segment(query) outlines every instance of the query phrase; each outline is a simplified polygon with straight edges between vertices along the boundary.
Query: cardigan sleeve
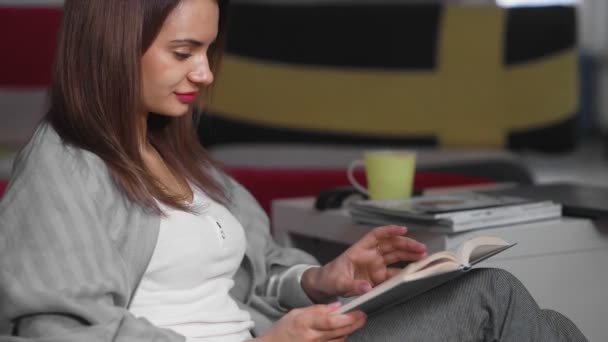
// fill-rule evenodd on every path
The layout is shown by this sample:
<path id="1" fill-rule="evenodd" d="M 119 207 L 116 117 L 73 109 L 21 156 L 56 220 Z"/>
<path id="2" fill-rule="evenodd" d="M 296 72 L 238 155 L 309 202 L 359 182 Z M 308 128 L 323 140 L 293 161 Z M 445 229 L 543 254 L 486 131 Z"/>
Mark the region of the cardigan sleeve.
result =
<path id="1" fill-rule="evenodd" d="M 307 306 L 314 304 L 304 291 L 300 282 L 303 272 L 310 267 L 318 266 L 318 262 L 315 258 L 301 250 L 279 246 L 274 240 L 269 231 L 270 226 L 268 217 L 253 196 L 241 185 L 234 180 L 230 179 L 232 205 L 237 216 L 246 231 L 248 243 L 248 251 L 252 260 L 255 276 L 255 294 L 267 306 L 271 307 L 279 312 L 284 312 L 292 308 Z M 274 313 L 267 312 L 271 317 Z"/>
<path id="2" fill-rule="evenodd" d="M 184 341 L 184 337 L 168 330 L 156 327 L 144 319 L 136 318 L 126 309 L 132 290 L 131 272 L 112 240 L 103 222 L 110 221 L 97 212 L 92 165 L 87 165 L 78 154 L 86 153 L 52 141 L 40 141 L 26 146 L 15 162 L 9 186 L 0 203 L 0 325 L 5 331 L 0 331 L 0 341 L 60 341 L 64 342 L 127 341 Z"/>

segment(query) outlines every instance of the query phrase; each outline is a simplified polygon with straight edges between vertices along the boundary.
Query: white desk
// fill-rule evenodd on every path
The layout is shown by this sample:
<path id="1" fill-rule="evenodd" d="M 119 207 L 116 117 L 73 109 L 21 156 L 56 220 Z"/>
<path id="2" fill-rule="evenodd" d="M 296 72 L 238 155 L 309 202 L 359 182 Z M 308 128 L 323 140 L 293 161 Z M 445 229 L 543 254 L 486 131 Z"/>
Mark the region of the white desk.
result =
<path id="1" fill-rule="evenodd" d="M 476 235 L 497 235 L 511 242 L 518 242 L 517 246 L 485 262 L 484 266 L 499 267 L 507 270 L 519 278 L 542 307 L 556 310 L 568 316 L 591 341 L 608 341 L 608 223 L 599 224 L 586 219 L 570 218 L 552 220 L 452 234 L 443 234 L 411 231 L 407 235 L 427 244 L 430 252 L 453 248 L 462 241 Z M 294 245 L 298 236 L 307 237 L 340 244 L 344 247 L 356 241 L 370 230 L 370 226 L 353 223 L 345 210 L 334 210 L 319 212 L 313 209 L 313 198 L 301 198 L 280 200 L 273 202 L 273 227 L 275 236 L 282 245 Z M 319 251 L 309 250 L 313 255 Z M 319 248 L 327 248 L 319 244 Z"/>

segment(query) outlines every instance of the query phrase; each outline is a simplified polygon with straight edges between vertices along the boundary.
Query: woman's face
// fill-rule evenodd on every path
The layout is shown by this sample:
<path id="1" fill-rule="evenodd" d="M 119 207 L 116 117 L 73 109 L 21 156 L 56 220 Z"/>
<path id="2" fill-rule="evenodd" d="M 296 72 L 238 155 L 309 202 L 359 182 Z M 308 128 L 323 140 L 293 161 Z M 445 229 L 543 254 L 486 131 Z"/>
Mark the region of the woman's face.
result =
<path id="1" fill-rule="evenodd" d="M 158 35 L 142 58 L 142 95 L 144 108 L 146 113 L 151 112 L 169 116 L 178 116 L 186 114 L 200 87 L 209 85 L 214 81 L 207 56 L 209 45 L 213 43 L 217 35 L 219 16 L 219 9 L 215 0 L 182 0 L 178 6 L 171 12 L 165 21 Z"/>

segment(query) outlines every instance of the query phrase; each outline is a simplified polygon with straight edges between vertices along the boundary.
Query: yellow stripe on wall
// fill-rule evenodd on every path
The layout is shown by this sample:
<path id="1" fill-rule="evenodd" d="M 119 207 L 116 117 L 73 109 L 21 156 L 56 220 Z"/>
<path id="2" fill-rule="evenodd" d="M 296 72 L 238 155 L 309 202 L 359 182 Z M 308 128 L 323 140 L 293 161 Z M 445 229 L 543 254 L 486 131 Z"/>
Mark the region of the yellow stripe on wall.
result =
<path id="1" fill-rule="evenodd" d="M 499 79 L 502 68 L 502 56 L 504 17 L 505 11 L 500 8 L 485 6 L 458 6 L 446 8 L 441 21 L 439 47 L 439 68 L 434 81 L 442 92 L 428 94 L 443 105 L 432 115 L 437 117 L 436 134 L 441 145 L 483 145 L 498 146 L 504 143 L 504 132 L 501 128 L 499 108 L 504 107 L 504 97 Z"/>
<path id="2" fill-rule="evenodd" d="M 493 7 L 449 7 L 443 12 L 437 71 L 404 71 L 305 66 L 267 62 L 230 55 L 225 56 L 215 88 L 211 109 L 215 112 L 248 122 L 288 128 L 343 133 L 354 133 L 392 137 L 438 136 L 441 145 L 456 146 L 503 146 L 509 130 L 516 128 L 532 128 L 563 120 L 577 109 L 576 51 L 568 51 L 529 63 L 508 67 L 502 65 L 505 10 Z"/>
<path id="3" fill-rule="evenodd" d="M 435 105 L 427 95 L 428 90 L 434 87 L 433 73 L 387 72 L 330 69 L 273 64 L 267 64 L 234 56 L 229 56 L 224 59 L 220 78 L 216 84 L 211 109 L 240 119 L 292 128 L 303 128 L 378 134 L 429 133 L 434 132 L 434 126 L 423 113 L 430 112 Z M 408 127 L 401 127 L 395 122 L 403 122 L 407 119 Z"/>
<path id="4" fill-rule="evenodd" d="M 563 120 L 576 112 L 579 107 L 578 86 L 577 54 L 575 50 L 571 49 L 545 59 L 506 69 L 504 82 L 507 99 L 507 119 L 505 123 L 506 127 L 517 129 L 540 126 Z"/>

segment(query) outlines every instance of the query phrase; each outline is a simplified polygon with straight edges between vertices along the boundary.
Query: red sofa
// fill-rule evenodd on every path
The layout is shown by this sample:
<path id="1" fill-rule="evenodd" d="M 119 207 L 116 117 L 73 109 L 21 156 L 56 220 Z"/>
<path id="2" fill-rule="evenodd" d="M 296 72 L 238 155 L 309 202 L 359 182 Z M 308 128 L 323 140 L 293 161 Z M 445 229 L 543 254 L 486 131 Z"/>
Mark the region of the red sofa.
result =
<path id="1" fill-rule="evenodd" d="M 267 213 L 270 213 L 272 199 L 295 197 L 314 196 L 324 189 L 337 186 L 349 185 L 345 170 L 338 168 L 317 168 L 267 168 L 245 167 L 228 167 L 224 170 L 236 179 L 248 189 L 260 203 Z M 414 190 L 421 190 L 429 188 L 462 185 L 484 184 L 495 183 L 490 178 L 428 171 L 419 171 L 415 173 Z M 364 171 L 357 171 L 354 176 L 364 185 L 365 183 Z"/>
<path id="2" fill-rule="evenodd" d="M 336 186 L 349 185 L 344 169 L 270 169 L 246 167 L 232 167 L 225 170 L 241 183 L 254 195 L 266 212 L 270 213 L 272 199 L 305 196 L 314 196 L 323 189 Z M 418 171 L 415 176 L 414 189 L 419 190 L 435 187 L 492 183 L 492 179 L 435 172 Z M 4 192 L 8 184 L 6 180 L 0 180 L 0 198 Z M 365 174 L 361 171 L 354 174 L 365 185 Z"/>
<path id="3" fill-rule="evenodd" d="M 8 182 L 3 180 L 0 180 L 0 198 L 1 198 L 8 184 Z"/>

